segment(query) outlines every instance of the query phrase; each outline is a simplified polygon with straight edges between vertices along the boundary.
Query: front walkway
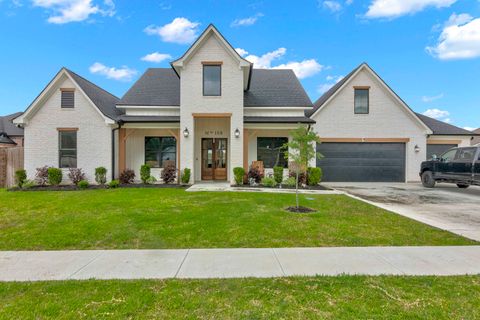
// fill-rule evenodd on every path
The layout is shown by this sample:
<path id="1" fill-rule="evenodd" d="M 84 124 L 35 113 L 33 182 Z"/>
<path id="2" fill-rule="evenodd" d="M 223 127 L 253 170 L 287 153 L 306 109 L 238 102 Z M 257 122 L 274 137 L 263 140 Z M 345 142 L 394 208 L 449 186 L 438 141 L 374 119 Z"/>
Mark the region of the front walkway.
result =
<path id="1" fill-rule="evenodd" d="M 386 274 L 391 275 L 451 275 L 480 274 L 480 246 L 457 246 L 453 247 L 352 247 L 328 248 L 205 249 L 153 250 L 97 250 L 63 251 L 0 251 L 0 281 L 28 281 L 82 279 L 135 279 L 154 278 L 158 279 L 171 278 L 225 278 L 303 276 L 351 274 L 374 275 Z"/>
<path id="2" fill-rule="evenodd" d="M 212 191 L 233 192 L 254 192 L 277 193 L 296 193 L 295 189 L 277 188 L 267 188 L 257 187 L 253 188 L 245 186 L 243 187 L 238 187 L 232 186 L 227 182 L 210 182 L 200 181 L 202 182 L 197 182 L 185 191 L 192 192 Z M 312 190 L 300 189 L 297 191 L 301 194 L 344 194 L 344 191 L 332 190 Z"/>

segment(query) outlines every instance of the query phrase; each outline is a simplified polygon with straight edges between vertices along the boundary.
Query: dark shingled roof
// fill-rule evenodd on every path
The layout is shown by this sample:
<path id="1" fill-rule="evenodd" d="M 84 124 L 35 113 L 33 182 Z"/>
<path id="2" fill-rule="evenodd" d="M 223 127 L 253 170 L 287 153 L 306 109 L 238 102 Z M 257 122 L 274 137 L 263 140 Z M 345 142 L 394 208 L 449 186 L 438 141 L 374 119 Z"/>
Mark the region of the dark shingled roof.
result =
<path id="1" fill-rule="evenodd" d="M 11 137 L 16 136 L 22 136 L 25 134 L 24 133 L 23 129 L 18 127 L 14 124 L 13 124 L 12 120 L 16 118 L 22 114 L 22 112 L 18 112 L 16 113 L 4 116 L 0 116 L 0 133 L 3 132 L 7 134 L 7 135 Z"/>
<path id="2" fill-rule="evenodd" d="M 244 93 L 244 107 L 269 106 L 313 107 L 311 101 L 293 71 L 289 69 L 253 69 L 250 84 L 250 89 Z"/>
<path id="3" fill-rule="evenodd" d="M 180 80 L 172 68 L 149 68 L 135 83 L 122 98 L 118 104 L 119 105 L 130 105 L 153 106 L 180 106 Z"/>
<path id="4" fill-rule="evenodd" d="M 431 129 L 434 135 L 464 135 L 471 136 L 475 135 L 475 133 L 452 125 L 435 119 L 429 117 L 419 113 L 415 113 L 420 119 L 422 121 Z"/>
<path id="5" fill-rule="evenodd" d="M 260 116 L 256 117 L 252 116 L 245 116 L 244 119 L 244 123 L 301 123 L 314 124 L 315 122 L 314 120 L 307 117 L 264 117 Z"/>
<path id="6" fill-rule="evenodd" d="M 250 84 L 250 89 L 244 93 L 244 106 L 248 107 L 263 106 L 282 106 L 305 107 L 311 107 L 312 105 L 310 100 L 302 86 L 292 70 L 253 69 Z M 142 76 L 122 98 L 118 104 L 119 105 L 172 106 L 180 106 L 180 80 L 172 68 L 149 68 Z"/>
<path id="7" fill-rule="evenodd" d="M 120 115 L 124 113 L 116 107 L 116 105 L 120 99 L 112 94 L 77 74 L 72 71 L 65 68 L 68 73 L 75 81 L 81 88 L 90 99 L 105 116 L 114 120 Z"/>

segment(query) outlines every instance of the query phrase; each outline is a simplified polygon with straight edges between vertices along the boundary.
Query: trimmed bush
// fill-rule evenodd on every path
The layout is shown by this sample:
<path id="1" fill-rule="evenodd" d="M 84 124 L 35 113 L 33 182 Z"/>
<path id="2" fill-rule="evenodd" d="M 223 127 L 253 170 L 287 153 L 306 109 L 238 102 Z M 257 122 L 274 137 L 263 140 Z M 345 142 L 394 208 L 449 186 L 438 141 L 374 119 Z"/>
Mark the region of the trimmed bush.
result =
<path id="1" fill-rule="evenodd" d="M 24 184 L 27 179 L 27 175 L 26 170 L 22 169 L 15 171 L 15 182 L 17 186 L 17 187 L 22 188 Z"/>
<path id="2" fill-rule="evenodd" d="M 89 186 L 89 182 L 86 180 L 82 180 L 78 182 L 77 185 L 79 188 L 83 190 L 88 188 Z"/>
<path id="3" fill-rule="evenodd" d="M 118 188 L 120 184 L 119 180 L 112 180 L 108 185 L 109 188 Z"/>
<path id="4" fill-rule="evenodd" d="M 306 172 L 300 172 L 299 175 L 298 180 L 299 186 L 302 185 L 306 185 L 307 183 L 307 177 L 305 173 Z M 292 178 L 296 179 L 296 175 L 295 171 L 290 171 L 289 173 L 289 177 L 294 177 Z"/>
<path id="5" fill-rule="evenodd" d="M 161 178 L 165 184 L 168 184 L 174 182 L 176 177 L 176 169 L 175 165 L 171 164 L 165 166 L 162 171 L 161 174 Z"/>
<path id="6" fill-rule="evenodd" d="M 125 184 L 131 184 L 133 183 L 135 178 L 135 174 L 133 170 L 129 169 L 125 169 L 120 175 L 119 177 L 120 183 Z"/>
<path id="7" fill-rule="evenodd" d="M 103 185 L 105 184 L 107 180 L 106 176 L 107 172 L 107 169 L 104 167 L 98 167 L 96 168 L 95 169 L 95 180 L 99 185 Z"/>
<path id="8" fill-rule="evenodd" d="M 284 181 L 283 182 L 284 185 L 290 187 L 295 187 L 296 185 L 296 179 L 294 177 L 290 177 L 288 178 Z"/>
<path id="9" fill-rule="evenodd" d="M 272 188 L 276 186 L 277 184 L 277 183 L 274 177 L 265 177 L 261 180 L 261 184 L 265 187 L 270 187 Z"/>
<path id="10" fill-rule="evenodd" d="M 147 164 L 145 164 L 141 166 L 140 171 L 140 177 L 141 181 L 145 184 L 148 183 L 148 179 L 150 178 L 151 174 L 151 169 L 149 165 Z"/>
<path id="11" fill-rule="evenodd" d="M 321 168 L 314 167 L 310 167 L 308 168 L 307 181 L 309 186 L 315 186 L 319 184 L 321 180 L 322 176 L 322 172 Z"/>
<path id="12" fill-rule="evenodd" d="M 83 180 L 86 180 L 85 173 L 79 168 L 70 168 L 69 170 L 68 177 L 74 185 L 78 185 L 79 182 Z"/>
<path id="13" fill-rule="evenodd" d="M 242 185 L 245 173 L 245 169 L 242 167 L 236 167 L 233 169 L 234 177 L 234 178 L 236 185 Z"/>
<path id="14" fill-rule="evenodd" d="M 274 174 L 273 175 L 275 180 L 277 184 L 281 184 L 283 180 L 283 172 L 284 168 L 279 166 L 275 166 L 273 169 Z"/>
<path id="15" fill-rule="evenodd" d="M 62 182 L 63 176 L 62 170 L 58 168 L 51 167 L 49 168 L 48 169 L 48 183 L 53 186 L 57 186 Z"/>
<path id="16" fill-rule="evenodd" d="M 185 168 L 182 173 L 181 178 L 181 182 L 184 184 L 188 184 L 190 181 L 191 173 L 191 169 L 187 168 Z"/>
<path id="17" fill-rule="evenodd" d="M 47 184 L 48 180 L 48 171 L 49 167 L 47 166 L 42 166 L 44 167 L 36 168 L 36 171 L 35 180 L 38 185 L 43 186 Z"/>
<path id="18" fill-rule="evenodd" d="M 258 167 L 251 166 L 249 169 L 248 176 L 249 180 L 252 178 L 255 183 L 259 183 L 263 177 L 263 175 L 259 169 Z"/>

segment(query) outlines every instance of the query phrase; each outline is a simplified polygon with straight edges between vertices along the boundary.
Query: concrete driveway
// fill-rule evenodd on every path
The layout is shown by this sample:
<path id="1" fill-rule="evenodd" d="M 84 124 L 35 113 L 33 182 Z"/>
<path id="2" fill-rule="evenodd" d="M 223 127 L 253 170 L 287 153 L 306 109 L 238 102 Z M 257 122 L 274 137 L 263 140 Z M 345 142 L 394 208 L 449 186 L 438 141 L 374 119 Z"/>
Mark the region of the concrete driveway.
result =
<path id="1" fill-rule="evenodd" d="M 470 187 L 466 189 L 459 189 L 455 184 L 438 184 L 432 189 L 425 188 L 419 183 L 324 183 L 327 185 L 380 207 L 419 221 L 475 240 L 480 241 L 480 187 Z"/>

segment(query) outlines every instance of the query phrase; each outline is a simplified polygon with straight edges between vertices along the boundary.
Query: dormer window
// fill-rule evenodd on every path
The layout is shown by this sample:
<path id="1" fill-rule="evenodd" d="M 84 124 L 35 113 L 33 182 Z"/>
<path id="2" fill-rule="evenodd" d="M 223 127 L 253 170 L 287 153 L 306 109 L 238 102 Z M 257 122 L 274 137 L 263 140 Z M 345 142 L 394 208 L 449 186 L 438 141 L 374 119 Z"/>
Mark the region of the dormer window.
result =
<path id="1" fill-rule="evenodd" d="M 221 63 L 203 63 L 203 96 L 221 96 Z"/>
<path id="2" fill-rule="evenodd" d="M 61 89 L 61 108 L 74 108 L 74 89 Z"/>
<path id="3" fill-rule="evenodd" d="M 369 87 L 354 87 L 354 113 L 357 114 L 368 114 L 369 112 Z"/>

